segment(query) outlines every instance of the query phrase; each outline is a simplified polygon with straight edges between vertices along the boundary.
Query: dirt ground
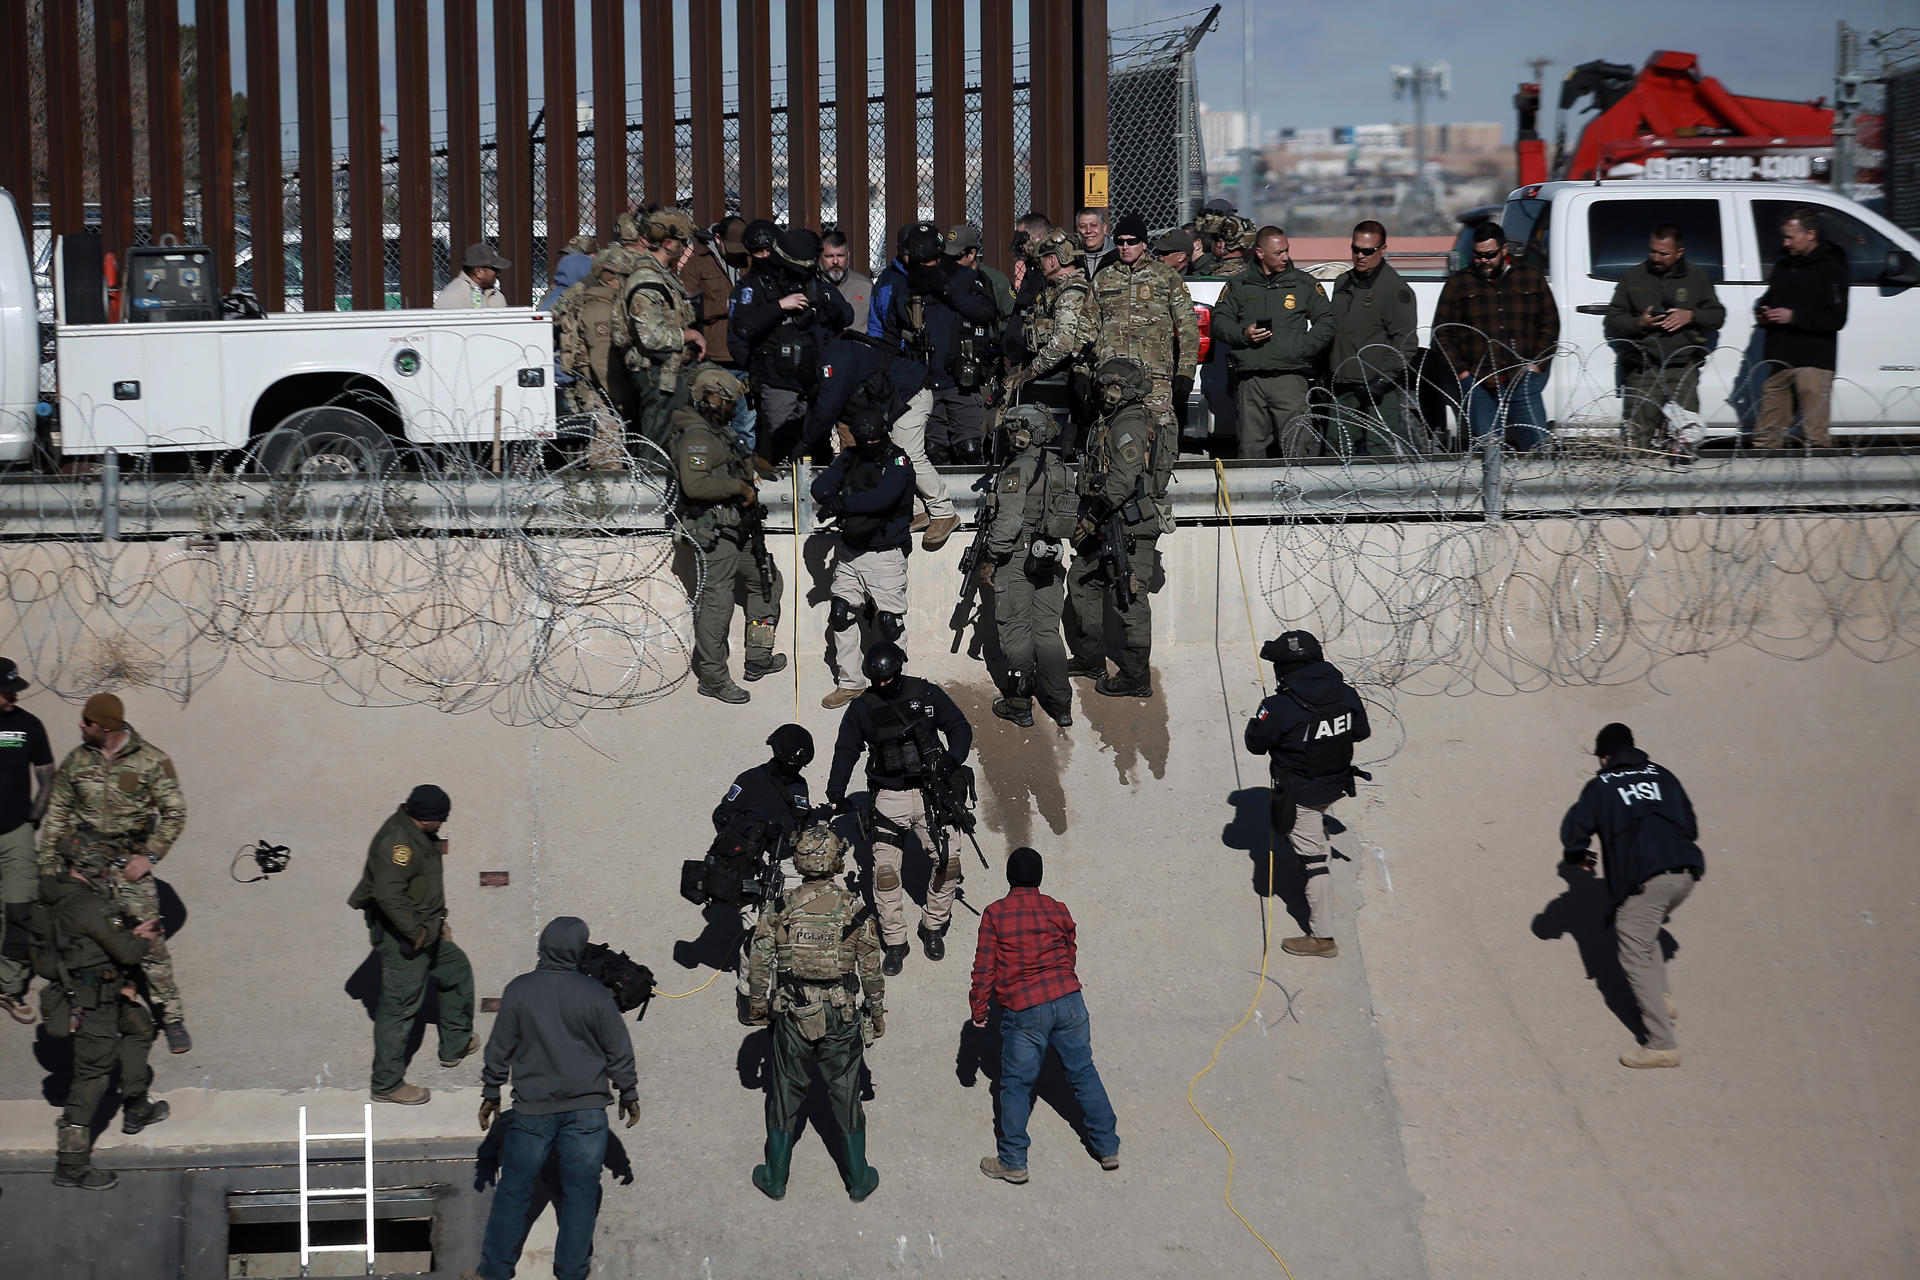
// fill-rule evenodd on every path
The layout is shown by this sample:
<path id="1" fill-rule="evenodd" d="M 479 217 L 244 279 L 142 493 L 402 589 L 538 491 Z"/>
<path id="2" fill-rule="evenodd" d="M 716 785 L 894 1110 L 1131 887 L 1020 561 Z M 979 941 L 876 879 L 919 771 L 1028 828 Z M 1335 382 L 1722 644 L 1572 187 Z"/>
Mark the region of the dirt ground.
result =
<path id="1" fill-rule="evenodd" d="M 869 1154 L 884 1180 L 865 1205 L 848 1203 L 826 1137 L 833 1125 L 817 1092 L 783 1203 L 755 1192 L 767 1035 L 736 1024 L 730 975 L 684 1000 L 658 1000 L 635 1031 L 644 1119 L 615 1143 L 631 1179 L 607 1182 L 595 1276 L 1164 1276 L 1281 1274 L 1272 1257 L 1222 1203 L 1230 1156 L 1187 1101 L 1232 1145 L 1234 1204 L 1298 1277 L 1900 1276 L 1920 1273 L 1914 1060 L 1920 1056 L 1913 795 L 1903 743 L 1920 707 L 1912 662 L 1872 665 L 1839 652 L 1791 663 L 1740 650 L 1662 668 L 1664 692 L 1630 688 L 1376 699 L 1375 780 L 1335 809 L 1337 960 L 1272 956 L 1261 980 L 1263 903 L 1279 937 L 1298 932 L 1299 883 L 1284 855 L 1268 889 L 1264 765 L 1237 744 L 1261 693 L 1245 642 L 1228 627 L 1224 641 L 1162 646 L 1152 702 L 1109 702 L 1077 681 L 1075 727 L 1016 730 L 987 714 L 992 692 L 981 665 L 922 644 L 909 670 L 944 682 L 975 725 L 986 869 L 966 851 L 973 908 L 1004 893 L 1004 854 L 1024 842 L 1047 856 L 1046 888 L 1074 911 L 1097 1061 L 1119 1114 L 1123 1166 L 1105 1174 L 1074 1137 L 1072 1098 L 1057 1075 L 1042 1082 L 1028 1186 L 989 1182 L 975 1167 L 992 1150 L 997 1038 L 967 1025 L 974 914 L 958 911 L 942 964 L 915 952 L 888 991 L 888 1034 L 870 1053 Z M 372 831 L 414 782 L 437 781 L 452 794 L 451 921 L 488 997 L 533 963 L 536 932 L 552 916 L 576 913 L 682 993 L 708 980 L 731 935 L 677 895 L 679 862 L 705 849 L 710 806 L 795 704 L 785 676 L 758 686 L 748 708 L 723 708 L 684 689 L 660 704 L 589 719 L 581 732 L 507 728 L 481 716 L 350 708 L 231 666 L 185 706 L 130 694 L 129 716 L 178 760 L 191 806 L 189 834 L 162 870 L 185 912 L 174 946 L 197 1044 L 190 1057 L 161 1059 L 156 1089 L 180 1100 L 176 1121 L 123 1143 L 219 1147 L 288 1139 L 301 1101 L 322 1125 L 352 1128 L 364 1097 L 376 976 L 359 918 L 344 907 Z M 1615 718 L 1685 781 L 1701 817 L 1709 874 L 1670 925 L 1683 1068 L 1631 1073 L 1614 1060 L 1633 1040 L 1596 887 L 1558 874 L 1557 823 L 1585 779 L 1593 730 Z M 30 1032 L 0 1026 L 0 1152 L 49 1151 L 58 1062 Z M 479 1066 L 439 1069 L 430 1027 L 411 1078 L 436 1090 L 429 1108 L 376 1112 L 382 1134 L 473 1139 Z M 819 709 L 818 634 L 803 629 L 801 717 L 821 746 L 810 776 L 821 791 L 838 714 Z M 293 847 L 292 869 L 264 884 L 235 884 L 227 861 L 262 836 Z M 29 693 L 63 750 L 77 737 L 66 705 Z M 477 1241 L 447 1243 L 448 1275 L 477 1260 Z M 911 859 L 907 888 L 920 897 L 928 864 Z M 1216 1042 L 1254 1008 L 1203 1078 Z M 508 871 L 505 888 L 481 888 L 480 871 Z"/>

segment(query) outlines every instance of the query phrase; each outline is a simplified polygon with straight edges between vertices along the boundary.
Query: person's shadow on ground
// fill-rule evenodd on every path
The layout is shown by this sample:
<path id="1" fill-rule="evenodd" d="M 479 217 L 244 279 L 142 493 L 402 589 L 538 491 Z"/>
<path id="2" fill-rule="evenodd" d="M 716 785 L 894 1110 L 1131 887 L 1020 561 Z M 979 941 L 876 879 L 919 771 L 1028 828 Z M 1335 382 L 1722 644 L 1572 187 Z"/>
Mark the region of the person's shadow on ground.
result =
<path id="1" fill-rule="evenodd" d="M 823 1080 L 816 1071 L 810 1079 L 808 1090 L 799 1110 L 799 1122 L 794 1134 L 796 1151 L 801 1136 L 810 1129 L 817 1134 L 845 1183 L 849 1178 L 842 1132 L 834 1118 Z M 736 1064 L 742 1089 L 764 1093 L 772 1078 L 773 1037 L 770 1028 L 754 1028 L 741 1042 Z M 859 1099 L 863 1104 L 874 1100 L 875 1093 L 869 1069 L 863 1059 L 859 1072 Z"/>
<path id="2" fill-rule="evenodd" d="M 1612 927 L 1612 907 L 1605 881 L 1593 871 L 1563 859 L 1557 873 L 1568 886 L 1560 896 L 1546 904 L 1531 924 L 1534 935 L 1543 940 L 1555 940 L 1571 934 L 1579 951 L 1587 977 L 1597 986 L 1608 1008 L 1630 1032 L 1643 1042 L 1646 1035 L 1638 1005 L 1619 959 L 1617 940 Z M 1658 937 L 1665 958 L 1670 960 L 1678 947 L 1673 938 L 1663 928 Z"/>
<path id="3" fill-rule="evenodd" d="M 961 1022 L 956 1054 L 956 1076 L 963 1088 L 974 1088 L 983 1075 L 989 1082 L 995 1139 L 1001 1135 L 1001 1065 L 1002 1059 L 1001 1010 L 997 1003 L 990 1007 L 986 1028 L 974 1027 L 970 1018 Z M 1098 1156 L 1089 1139 L 1085 1114 L 1067 1077 L 1057 1052 L 1049 1045 L 1033 1087 L 1033 1098 L 1052 1108 L 1069 1125 L 1089 1155 Z"/>
<path id="4" fill-rule="evenodd" d="M 371 1023 L 377 1016 L 382 986 L 382 964 L 378 950 L 370 950 L 365 960 L 346 981 L 343 988 L 346 994 L 362 1004 Z M 410 1063 L 423 1042 L 427 1025 L 439 1023 L 439 999 L 437 985 L 430 980 L 426 984 L 421 1006 L 410 1027 L 403 1054 L 403 1061 Z"/>
<path id="5" fill-rule="evenodd" d="M 672 952 L 674 961 L 684 969 L 732 969 L 737 958 L 742 929 L 738 910 L 718 902 L 708 902 L 703 909 L 704 929 L 695 939 L 675 941 Z"/>
<path id="6" fill-rule="evenodd" d="M 1272 833 L 1270 814 L 1270 790 L 1265 786 L 1241 789 L 1228 795 L 1233 814 L 1222 831 L 1222 843 L 1228 848 L 1245 852 L 1250 860 L 1252 886 L 1257 898 L 1278 897 L 1303 934 L 1309 931 L 1310 913 L 1298 860 L 1286 835 Z M 1329 821 L 1323 816 L 1309 813 L 1301 816 L 1302 821 Z"/>

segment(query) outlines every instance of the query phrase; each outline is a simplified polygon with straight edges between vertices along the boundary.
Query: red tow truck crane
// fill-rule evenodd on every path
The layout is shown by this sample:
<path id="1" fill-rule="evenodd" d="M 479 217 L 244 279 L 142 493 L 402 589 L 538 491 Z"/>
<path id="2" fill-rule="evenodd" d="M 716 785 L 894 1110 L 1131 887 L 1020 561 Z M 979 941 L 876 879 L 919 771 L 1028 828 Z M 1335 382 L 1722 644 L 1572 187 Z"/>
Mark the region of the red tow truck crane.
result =
<path id="1" fill-rule="evenodd" d="M 1595 61 L 1576 66 L 1562 82 L 1552 164 L 1537 129 L 1542 86 L 1524 82 L 1513 100 L 1519 117 L 1516 147 L 1518 184 L 1633 176 L 1650 179 L 1824 181 L 1831 177 L 1833 113 L 1823 99 L 1801 102 L 1737 95 L 1701 71 L 1698 56 L 1689 52 L 1657 51 L 1638 72 L 1624 64 Z M 1584 127 L 1570 156 L 1567 149 L 1565 113 L 1589 95 L 1597 115 Z"/>

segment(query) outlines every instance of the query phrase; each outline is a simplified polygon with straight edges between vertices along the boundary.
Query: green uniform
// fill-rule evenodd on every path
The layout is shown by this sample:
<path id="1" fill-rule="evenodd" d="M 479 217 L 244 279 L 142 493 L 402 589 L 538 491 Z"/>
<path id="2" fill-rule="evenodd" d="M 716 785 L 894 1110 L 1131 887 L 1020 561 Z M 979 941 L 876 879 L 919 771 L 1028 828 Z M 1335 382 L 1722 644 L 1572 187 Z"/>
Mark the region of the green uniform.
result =
<path id="1" fill-rule="evenodd" d="M 362 878 L 347 901 L 350 907 L 364 911 L 372 944 L 382 958 L 382 987 L 375 1018 L 372 1092 L 389 1093 L 405 1082 L 407 1039 L 430 978 L 439 991 L 439 1047 L 442 1060 L 462 1056 L 473 1034 L 474 982 L 468 957 L 445 933 L 446 914 L 441 842 L 421 829 L 403 809 L 395 809 L 370 842 Z"/>
<path id="2" fill-rule="evenodd" d="M 106 886 L 80 882 L 65 871 L 42 879 L 40 891 L 54 922 L 61 961 L 72 984 L 72 1011 L 79 1023 L 72 1035 L 74 1061 L 72 1081 L 57 1128 L 60 1167 L 69 1173 L 84 1170 L 90 1162 L 93 1120 L 117 1066 L 124 1098 L 144 1102 L 153 1077 L 148 1054 L 155 1035 L 153 1022 L 143 1005 L 121 993 L 152 947 L 114 919 L 114 902 Z"/>
<path id="3" fill-rule="evenodd" d="M 630 374 L 636 394 L 635 414 L 641 435 L 656 445 L 665 446 L 672 412 L 687 403 L 687 380 L 682 376 L 688 360 L 685 333 L 698 317 L 680 281 L 650 253 L 645 253 L 626 281 L 614 312 L 612 343 Z"/>
<path id="4" fill-rule="evenodd" d="M 1417 314 L 1413 294 L 1395 268 L 1384 262 L 1370 273 L 1346 272 L 1335 285 L 1332 298 L 1333 336 L 1328 352 L 1335 398 L 1343 411 L 1330 434 L 1334 452 L 1390 456 L 1400 451 L 1401 389 L 1405 382 L 1408 360 L 1417 343 Z"/>
<path id="5" fill-rule="evenodd" d="M 110 845 L 115 864 L 139 853 L 157 865 L 165 858 L 185 828 L 186 806 L 175 768 L 167 754 L 142 739 L 129 724 L 126 745 L 110 760 L 97 748 L 83 744 L 69 753 L 57 771 L 41 829 L 39 869 L 42 876 L 62 876 L 71 864 L 72 842 Z M 166 945 L 153 945 L 140 965 L 147 989 L 164 1022 L 184 1022 L 184 1008 Z M 137 881 L 128 881 L 121 866 L 113 865 L 106 870 L 106 884 L 114 902 L 139 921 L 161 915 L 157 883 L 152 871 Z"/>
<path id="6" fill-rule="evenodd" d="M 746 658 L 749 663 L 765 663 L 771 656 L 781 611 L 784 584 L 777 565 L 769 555 L 766 581 L 755 563 L 746 506 L 754 502 L 752 483 L 755 475 L 750 455 L 739 447 L 731 431 L 710 423 L 691 406 L 673 413 L 668 444 L 677 480 L 677 513 L 687 533 L 704 557 L 705 574 L 695 606 L 695 674 L 704 688 L 717 689 L 731 684 L 728 661 L 734 601 L 744 593 L 746 614 Z"/>
<path id="7" fill-rule="evenodd" d="M 1291 266 L 1273 274 L 1257 268 L 1246 270 L 1227 285 L 1214 309 L 1211 336 L 1232 348 L 1241 457 L 1264 457 L 1267 446 L 1277 440 L 1284 457 L 1308 456 L 1318 451 L 1317 433 L 1305 412 L 1309 379 L 1319 356 L 1333 342 L 1332 308 L 1311 275 Z M 1245 332 L 1258 321 L 1269 321 L 1273 335 L 1258 345 L 1251 344 Z"/>
<path id="8" fill-rule="evenodd" d="M 858 1089 L 863 1046 L 857 994 L 864 993 L 870 1016 L 884 1019 L 884 982 L 879 939 L 871 913 L 863 908 L 858 896 L 834 879 L 810 879 L 780 897 L 755 927 L 749 956 L 749 999 L 769 1003 L 773 1044 L 766 1105 L 768 1134 L 794 1134 L 815 1066 L 822 1074 L 837 1123 L 848 1137 L 865 1134 L 865 1120 Z"/>
<path id="9" fill-rule="evenodd" d="M 1152 623 L 1148 586 L 1158 566 L 1157 539 L 1171 524 L 1171 510 L 1164 500 L 1172 471 L 1171 449 L 1154 450 L 1155 421 L 1141 402 L 1128 402 L 1099 421 L 1090 435 L 1079 475 L 1078 493 L 1116 506 L 1136 496 L 1142 477 L 1152 500 L 1142 503 L 1143 519 L 1125 527 L 1132 540 L 1130 555 L 1134 598 L 1128 610 L 1118 610 L 1124 649 L 1116 662 L 1120 682 L 1132 686 L 1149 681 Z M 1068 641 L 1076 666 L 1104 666 L 1106 606 L 1113 595 L 1112 565 L 1107 560 L 1076 554 L 1068 575 L 1068 591 L 1074 610 Z"/>
<path id="10" fill-rule="evenodd" d="M 1195 377 L 1199 347 L 1197 313 L 1181 274 L 1145 255 L 1132 265 L 1116 259 L 1101 270 L 1092 283 L 1099 312 L 1099 329 L 1095 354 L 1096 367 L 1117 356 L 1133 357 L 1147 367 L 1153 385 L 1145 404 L 1162 428 L 1175 428 L 1171 391 L 1172 379 Z"/>
<path id="11" fill-rule="evenodd" d="M 1067 711 L 1071 700 L 1061 628 L 1065 597 L 1064 558 L 1034 558 L 1029 553 L 1036 540 L 1047 540 L 1065 556 L 1060 539 L 1071 533 L 1074 522 L 1075 494 L 1073 476 L 1057 454 L 1035 446 L 1017 454 L 1003 469 L 989 498 L 987 555 L 997 566 L 993 582 L 995 623 L 1000 646 L 1009 670 L 1008 706 L 1016 712 L 1029 712 L 1035 692 L 1051 714 Z"/>
<path id="12" fill-rule="evenodd" d="M 1713 336 L 1724 326 L 1726 313 L 1706 272 L 1682 258 L 1671 272 L 1659 275 L 1646 261 L 1626 269 L 1608 305 L 1603 329 L 1621 359 L 1629 440 L 1635 447 L 1650 448 L 1656 435 L 1665 435 L 1665 405 L 1673 402 L 1690 411 L 1698 412 L 1698 374 Z M 1692 323 L 1671 333 L 1641 327 L 1640 317 L 1648 310 L 1691 310 Z"/>
<path id="13" fill-rule="evenodd" d="M 995 301 L 995 336 L 1003 333 L 1013 314 L 1015 307 L 1015 292 L 1009 277 L 994 267 L 981 263 L 975 268 L 988 282 Z"/>

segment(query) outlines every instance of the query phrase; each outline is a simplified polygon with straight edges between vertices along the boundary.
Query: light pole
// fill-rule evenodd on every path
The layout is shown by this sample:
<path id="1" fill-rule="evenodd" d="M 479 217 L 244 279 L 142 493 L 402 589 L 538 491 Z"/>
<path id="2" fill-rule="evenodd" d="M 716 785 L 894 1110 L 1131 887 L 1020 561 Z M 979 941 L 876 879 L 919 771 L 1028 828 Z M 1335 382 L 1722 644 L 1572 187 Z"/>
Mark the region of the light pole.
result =
<path id="1" fill-rule="evenodd" d="M 1412 216 L 1423 219 L 1433 211 L 1434 204 L 1427 184 L 1424 105 L 1429 91 L 1438 97 L 1446 96 L 1450 88 L 1450 65 L 1444 61 L 1427 63 L 1397 64 L 1392 69 L 1392 80 L 1396 98 L 1411 96 L 1414 110 L 1415 156 L 1415 174 L 1409 194 Z"/>

